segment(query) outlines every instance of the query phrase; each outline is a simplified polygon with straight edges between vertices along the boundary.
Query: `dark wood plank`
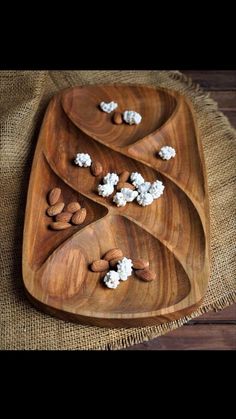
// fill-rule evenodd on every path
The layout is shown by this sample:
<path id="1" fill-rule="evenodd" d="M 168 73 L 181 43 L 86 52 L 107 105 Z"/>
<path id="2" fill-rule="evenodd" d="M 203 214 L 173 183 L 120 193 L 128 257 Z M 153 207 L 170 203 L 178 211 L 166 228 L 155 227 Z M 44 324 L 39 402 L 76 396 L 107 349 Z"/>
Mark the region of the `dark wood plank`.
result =
<path id="1" fill-rule="evenodd" d="M 236 350 L 236 325 L 193 325 L 191 326 L 184 326 L 174 331 L 150 341 L 128 348 L 127 350 Z"/>
<path id="2" fill-rule="evenodd" d="M 236 91 L 210 91 L 210 96 L 218 103 L 219 107 L 222 111 L 236 111 Z"/>
<path id="3" fill-rule="evenodd" d="M 236 112 L 234 111 L 224 111 L 223 113 L 225 114 L 234 128 L 236 128 Z"/>
<path id="4" fill-rule="evenodd" d="M 231 90 L 236 91 L 236 71 L 234 70 L 213 71 L 207 70 L 203 71 L 195 70 L 183 70 L 181 72 L 192 78 L 193 81 L 200 84 L 204 88 L 207 90 Z"/>
<path id="5" fill-rule="evenodd" d="M 205 323 L 217 323 L 215 324 L 224 323 L 230 324 L 228 323 L 235 323 L 236 325 L 236 304 L 232 304 L 232 305 L 218 312 L 211 311 L 202 315 L 202 316 L 196 318 L 190 321 L 188 324 Z"/>

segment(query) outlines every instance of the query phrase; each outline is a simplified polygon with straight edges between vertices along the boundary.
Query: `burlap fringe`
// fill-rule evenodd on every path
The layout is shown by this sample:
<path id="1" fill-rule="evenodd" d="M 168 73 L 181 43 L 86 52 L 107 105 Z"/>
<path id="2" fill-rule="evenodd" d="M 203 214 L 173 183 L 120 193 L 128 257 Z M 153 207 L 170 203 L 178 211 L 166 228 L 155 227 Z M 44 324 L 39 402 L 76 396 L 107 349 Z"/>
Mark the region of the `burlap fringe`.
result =
<path id="1" fill-rule="evenodd" d="M 235 139 L 236 130 L 231 125 L 228 119 L 218 108 L 218 104 L 210 96 L 210 94 L 205 92 L 199 85 L 194 83 L 191 78 L 177 71 L 165 73 L 168 79 L 181 82 L 186 84 L 179 89 L 176 89 L 181 93 L 185 94 L 192 102 L 193 106 L 197 109 L 199 128 L 201 129 L 202 118 L 204 118 L 204 135 L 206 136 L 212 134 L 212 123 L 214 123 L 214 128 L 218 133 L 223 135 L 230 139 Z M 187 316 L 175 321 L 157 326 L 149 332 L 140 328 L 140 330 L 136 331 L 136 336 L 128 336 L 111 343 L 100 346 L 99 350 L 114 350 L 123 349 L 130 346 L 147 341 L 159 336 L 165 332 L 177 329 L 185 324 L 189 321 L 209 311 L 219 311 L 236 302 L 236 292 L 233 292 L 228 295 L 221 298 L 216 302 L 200 307 L 198 310 Z M 171 89 L 175 90 L 175 86 L 171 87 Z M 206 119 L 206 113 L 207 115 L 207 122 Z"/>

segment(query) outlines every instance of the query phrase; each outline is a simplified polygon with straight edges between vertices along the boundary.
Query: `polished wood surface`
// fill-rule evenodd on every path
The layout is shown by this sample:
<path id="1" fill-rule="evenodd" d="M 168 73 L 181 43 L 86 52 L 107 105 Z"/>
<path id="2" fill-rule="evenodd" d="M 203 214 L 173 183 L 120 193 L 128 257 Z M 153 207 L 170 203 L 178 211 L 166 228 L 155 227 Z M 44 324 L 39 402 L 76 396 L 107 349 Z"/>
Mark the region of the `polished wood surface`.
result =
<path id="1" fill-rule="evenodd" d="M 76 87 L 62 92 L 53 98 L 46 113 L 39 137 L 30 179 L 25 219 L 23 257 L 23 270 L 24 284 L 29 298 L 39 307 L 57 316 L 99 326 L 124 327 L 158 324 L 177 318 L 192 311 L 199 305 L 205 293 L 209 277 L 209 224 L 207 183 L 201 142 L 190 104 L 179 94 L 148 86 L 104 86 Z M 112 197 L 104 198 L 98 195 L 96 189 L 103 176 L 93 177 L 89 169 L 76 167 L 72 162 L 77 152 L 88 153 L 103 166 L 103 175 L 108 172 L 139 171 L 147 181 L 162 180 L 165 186 L 164 194 L 150 206 L 143 208 L 134 202 L 118 209 L 112 202 Z M 140 280 L 134 275 L 115 290 L 106 289 L 101 280 L 101 274 L 89 271 L 89 265 L 113 247 L 121 248 L 125 256 L 135 259 L 142 258 L 149 260 L 151 269 L 157 273 L 157 280 L 147 283 Z M 66 204 L 76 200 L 88 211 L 84 224 L 59 231 L 52 231 L 48 227 L 50 220 L 46 213 L 48 191 L 56 187 L 62 188 L 61 200 Z M 134 109 L 144 117 L 139 126 L 114 125 L 111 115 L 101 112 L 97 105 L 102 101 L 114 101 L 119 103 L 119 111 Z M 176 158 L 169 161 L 163 161 L 158 156 L 158 151 L 163 144 L 173 146 L 177 153 Z"/>

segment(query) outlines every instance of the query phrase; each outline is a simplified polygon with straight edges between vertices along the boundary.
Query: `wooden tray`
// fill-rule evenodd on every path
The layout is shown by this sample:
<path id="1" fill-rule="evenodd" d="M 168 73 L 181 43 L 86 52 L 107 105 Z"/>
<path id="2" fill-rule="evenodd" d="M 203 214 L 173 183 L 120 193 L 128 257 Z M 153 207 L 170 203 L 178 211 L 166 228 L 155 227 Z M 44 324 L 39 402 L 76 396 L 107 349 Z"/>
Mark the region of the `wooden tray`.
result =
<path id="1" fill-rule="evenodd" d="M 209 275 L 209 216 L 207 182 L 201 142 L 190 104 L 178 93 L 146 86 L 130 85 L 99 86 L 76 87 L 64 90 L 51 100 L 42 125 L 34 158 L 29 186 L 25 220 L 23 254 L 23 274 L 25 289 L 30 300 L 37 306 L 47 312 L 62 318 L 100 326 L 125 327 L 152 325 L 176 319 L 193 311 L 201 302 L 207 287 Z M 160 179 L 165 185 L 165 193 L 150 206 L 141 207 L 135 201 L 119 209 L 112 203 L 112 198 L 99 197 L 96 190 L 101 178 L 92 177 L 89 169 L 76 167 L 72 162 L 77 152 L 85 152 L 103 164 L 104 174 L 110 171 L 119 173 L 123 170 L 138 171 L 149 181 Z M 120 247 L 128 258 L 148 258 L 152 270 L 156 271 L 158 279 L 147 284 L 134 275 L 113 291 L 103 285 L 100 274 L 90 272 L 88 265 L 113 247 Z M 56 186 L 61 188 L 64 202 L 78 200 L 87 210 L 88 215 L 84 224 L 61 231 L 51 231 L 48 227 L 50 220 L 46 213 L 48 205 L 46 198 L 48 191 Z M 139 126 L 113 125 L 110 114 L 102 113 L 98 106 L 102 100 L 106 102 L 113 100 L 119 103 L 119 110 L 134 109 L 143 116 L 142 122 Z M 173 146 L 177 153 L 174 159 L 163 161 L 158 156 L 158 152 L 163 145 Z"/>

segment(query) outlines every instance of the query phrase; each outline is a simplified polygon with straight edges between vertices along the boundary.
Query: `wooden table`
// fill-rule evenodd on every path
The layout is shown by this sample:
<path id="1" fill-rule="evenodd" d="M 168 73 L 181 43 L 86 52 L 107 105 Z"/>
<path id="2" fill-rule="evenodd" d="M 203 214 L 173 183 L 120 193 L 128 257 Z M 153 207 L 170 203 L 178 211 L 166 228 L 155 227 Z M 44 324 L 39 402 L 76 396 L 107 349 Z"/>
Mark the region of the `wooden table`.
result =
<path id="1" fill-rule="evenodd" d="M 129 347 L 127 350 L 212 350 L 231 350 L 236 349 L 236 304 L 234 304 L 224 310 L 217 313 L 210 312 L 195 319 L 174 331 L 147 342 Z M 207 91 L 211 92 L 211 97 L 217 101 L 220 108 L 228 118 L 233 126 L 236 128 L 236 71 L 181 71 L 192 78 L 192 80 L 198 83 Z"/>

